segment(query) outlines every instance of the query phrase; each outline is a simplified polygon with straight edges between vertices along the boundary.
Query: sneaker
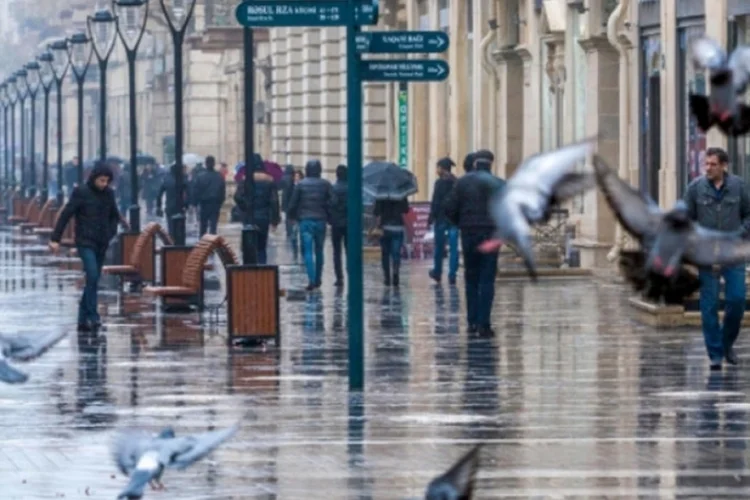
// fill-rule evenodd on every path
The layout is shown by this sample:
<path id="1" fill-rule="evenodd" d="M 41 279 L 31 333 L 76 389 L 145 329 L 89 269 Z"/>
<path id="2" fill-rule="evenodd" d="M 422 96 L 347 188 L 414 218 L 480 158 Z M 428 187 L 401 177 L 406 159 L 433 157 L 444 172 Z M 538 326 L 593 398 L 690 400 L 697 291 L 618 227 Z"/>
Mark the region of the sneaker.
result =
<path id="1" fill-rule="evenodd" d="M 428 276 L 437 283 L 439 284 L 441 281 L 441 276 L 434 271 L 435 270 L 431 270 L 428 272 Z"/>
<path id="2" fill-rule="evenodd" d="M 477 334 L 478 332 L 478 336 L 486 338 L 495 336 L 495 333 L 493 329 L 489 326 L 479 327 Z"/>
<path id="3" fill-rule="evenodd" d="M 739 359 L 734 349 L 730 348 L 726 354 L 725 357 L 726 361 L 731 365 L 736 366 L 739 364 Z"/>
<path id="4" fill-rule="evenodd" d="M 478 326 L 474 324 L 470 324 L 468 327 L 468 333 L 473 334 L 477 333 L 478 329 Z"/>
<path id="5" fill-rule="evenodd" d="M 720 371 L 722 368 L 722 362 L 719 358 L 719 360 L 711 360 L 710 365 L 710 370 L 713 371 Z"/>
<path id="6" fill-rule="evenodd" d="M 453 286 L 456 285 L 456 276 L 449 276 L 449 285 Z"/>

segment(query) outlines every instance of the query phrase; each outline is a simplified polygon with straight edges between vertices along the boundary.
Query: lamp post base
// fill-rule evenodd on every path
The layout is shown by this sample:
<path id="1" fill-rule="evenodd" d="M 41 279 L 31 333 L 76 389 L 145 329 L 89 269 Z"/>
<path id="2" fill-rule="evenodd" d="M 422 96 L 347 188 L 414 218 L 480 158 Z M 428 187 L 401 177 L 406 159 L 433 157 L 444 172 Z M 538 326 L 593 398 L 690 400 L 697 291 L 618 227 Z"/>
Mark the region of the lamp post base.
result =
<path id="1" fill-rule="evenodd" d="M 185 214 L 181 212 L 176 214 L 171 217 L 173 234 L 171 235 L 173 240 L 174 244 L 178 246 L 184 246 L 186 242 L 186 219 Z"/>
<path id="2" fill-rule="evenodd" d="M 130 230 L 133 232 L 140 232 L 140 209 L 139 205 L 135 204 L 129 208 L 129 220 Z"/>
<path id="3" fill-rule="evenodd" d="M 257 238 L 258 230 L 257 226 L 250 224 L 244 224 L 242 231 L 242 244 L 243 264 L 248 265 L 256 265 L 258 261 L 257 254 Z"/>

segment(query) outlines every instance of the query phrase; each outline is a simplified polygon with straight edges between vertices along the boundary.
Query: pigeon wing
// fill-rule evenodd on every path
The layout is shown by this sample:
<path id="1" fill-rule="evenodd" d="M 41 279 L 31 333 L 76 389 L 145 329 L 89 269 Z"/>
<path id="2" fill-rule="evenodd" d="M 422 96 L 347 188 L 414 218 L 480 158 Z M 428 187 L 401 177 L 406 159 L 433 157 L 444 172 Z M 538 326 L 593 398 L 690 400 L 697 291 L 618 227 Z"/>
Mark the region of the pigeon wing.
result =
<path id="1" fill-rule="evenodd" d="M 693 42 L 691 49 L 693 62 L 698 66 L 705 69 L 718 70 L 723 69 L 727 62 L 727 56 L 725 51 L 719 43 L 711 38 L 701 37 Z"/>
<path id="2" fill-rule="evenodd" d="M 691 263 L 700 266 L 725 265 L 738 264 L 750 260 L 750 240 L 741 239 L 741 232 L 723 232 L 711 230 L 696 225 L 694 229 L 688 238 L 683 258 Z"/>
<path id="3" fill-rule="evenodd" d="M 4 358 L 0 358 L 0 381 L 10 384 L 17 384 L 26 382 L 28 378 L 28 375 L 16 369 L 9 364 L 7 362 Z"/>
<path id="4" fill-rule="evenodd" d="M 1 340 L 6 346 L 6 353 L 9 358 L 19 361 L 28 361 L 39 357 L 65 337 L 67 332 L 61 331 L 51 333 L 32 335 L 12 336 L 4 336 Z"/>
<path id="5" fill-rule="evenodd" d="M 459 500 L 469 500 L 472 498 L 475 478 L 479 460 L 479 452 L 482 445 L 477 445 L 457 462 L 446 472 L 432 481 L 428 486 L 427 491 L 425 496 L 426 500 L 435 500 L 445 498 L 455 498 Z"/>
<path id="6" fill-rule="evenodd" d="M 596 180 L 594 175 L 588 172 L 572 172 L 564 175 L 554 187 L 554 192 L 553 197 L 555 203 L 561 203 L 568 199 L 581 194 L 596 186 Z"/>
<path id="7" fill-rule="evenodd" d="M 622 180 L 600 156 L 596 155 L 594 161 L 596 179 L 610 207 L 619 221 L 626 230 L 640 240 L 649 239 L 656 234 L 662 217 L 661 212 L 655 204 Z"/>
<path id="8" fill-rule="evenodd" d="M 512 187 L 519 186 L 539 190 L 548 194 L 552 194 L 555 187 L 565 175 L 573 171 L 579 163 L 584 162 L 595 149 L 597 136 L 593 136 L 554 150 L 534 155 L 525 160 L 508 182 Z"/>
<path id="9" fill-rule="evenodd" d="M 732 77 L 732 83 L 735 90 L 739 93 L 744 92 L 750 78 L 750 46 L 740 46 L 733 51 L 729 59 L 728 65 L 731 71 Z"/>
<path id="10" fill-rule="evenodd" d="M 169 465 L 178 469 L 183 469 L 208 455 L 224 442 L 233 436 L 239 428 L 239 423 L 230 428 L 193 435 L 175 439 L 173 444 L 175 452 Z"/>
<path id="11" fill-rule="evenodd" d="M 121 473 L 128 475 L 135 469 L 141 457 L 152 445 L 154 441 L 153 436 L 141 431 L 126 431 L 119 434 L 116 439 L 113 448 L 113 457 L 117 466 Z"/>

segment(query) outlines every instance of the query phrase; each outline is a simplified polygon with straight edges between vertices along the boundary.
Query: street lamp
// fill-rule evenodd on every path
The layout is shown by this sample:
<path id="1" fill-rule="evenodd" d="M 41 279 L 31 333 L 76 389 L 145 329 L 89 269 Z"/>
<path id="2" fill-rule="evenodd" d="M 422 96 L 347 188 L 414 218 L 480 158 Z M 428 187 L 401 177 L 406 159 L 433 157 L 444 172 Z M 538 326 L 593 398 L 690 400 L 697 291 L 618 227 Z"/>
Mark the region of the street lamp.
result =
<path id="1" fill-rule="evenodd" d="M 39 74 L 44 97 L 43 139 L 43 167 L 41 197 L 41 203 L 44 204 L 48 198 L 49 174 L 49 97 L 52 86 L 55 80 L 54 70 L 52 65 L 54 58 L 51 52 L 48 51 L 43 53 L 38 57 L 40 65 Z M 57 189 L 61 190 L 63 188 L 59 185 Z"/>
<path id="2" fill-rule="evenodd" d="M 17 183 L 15 157 L 16 154 L 15 149 L 16 144 L 15 127 L 15 106 L 18 99 L 18 95 L 16 87 L 16 80 L 15 76 L 11 76 L 7 81 L 6 93 L 10 104 L 10 114 L 11 118 L 10 129 L 10 166 L 10 174 L 11 184 L 14 190 L 17 188 Z M 21 214 L 13 214 L 17 216 Z"/>
<path id="3" fill-rule="evenodd" d="M 36 107 L 36 99 L 40 84 L 40 66 L 37 61 L 33 61 L 25 65 L 26 75 L 26 81 L 30 103 L 30 146 L 29 179 L 29 197 L 33 198 L 36 194 L 37 183 L 36 174 Z"/>
<path id="4" fill-rule="evenodd" d="M 99 113 L 99 155 L 101 160 L 105 162 L 107 154 L 106 134 L 107 114 L 106 116 L 107 80 L 106 73 L 108 64 L 108 60 L 114 48 L 116 37 L 116 19 L 109 10 L 98 10 L 93 17 L 89 15 L 87 22 L 89 36 L 92 41 L 94 54 L 96 55 L 99 67 L 100 86 Z"/>
<path id="5" fill-rule="evenodd" d="M 57 203 L 61 206 L 64 199 L 63 184 L 63 162 L 62 158 L 63 150 L 62 130 L 63 126 L 62 121 L 62 87 L 64 79 L 70 65 L 67 40 L 63 39 L 54 42 L 49 45 L 49 51 L 52 56 L 52 60 L 51 64 L 56 83 L 57 105 L 57 148 L 58 180 Z"/>
<path id="6" fill-rule="evenodd" d="M 90 39 L 83 32 L 72 35 L 69 39 L 69 43 L 68 48 L 71 68 L 77 84 L 78 123 L 77 130 L 77 154 L 78 158 L 77 173 L 78 185 L 82 185 L 84 180 L 83 177 L 83 120 L 84 88 L 85 78 L 92 55 L 91 44 Z"/>
<path id="7" fill-rule="evenodd" d="M 183 141 L 184 137 L 183 122 L 183 74 L 182 49 L 186 30 L 194 10 L 196 0 L 160 0 L 161 7 L 171 33 L 174 46 L 174 95 L 175 117 L 175 162 L 172 167 L 172 171 L 175 181 L 177 196 L 176 214 L 172 217 L 173 221 L 173 240 L 176 245 L 185 245 L 186 233 L 186 223 L 183 205 L 184 200 L 181 194 L 184 189 L 183 160 L 184 148 Z M 171 3 L 171 9 L 167 9 L 167 3 Z"/>
<path id="8" fill-rule="evenodd" d="M 25 106 L 28 95 L 28 88 L 26 82 L 27 73 L 23 68 L 15 73 L 16 79 L 16 88 L 20 105 L 20 158 L 21 180 L 21 190 L 23 198 L 27 197 L 28 181 L 26 170 L 26 110 Z"/>
<path id="9" fill-rule="evenodd" d="M 136 79 L 135 66 L 137 50 L 143 37 L 148 16 L 149 5 L 147 0 L 113 0 L 114 7 L 117 19 L 116 25 L 118 34 L 126 52 L 128 67 L 130 134 L 130 168 L 131 190 L 131 206 L 129 212 L 129 221 L 132 232 L 140 232 L 140 210 L 138 201 L 137 140 L 136 91 Z"/>

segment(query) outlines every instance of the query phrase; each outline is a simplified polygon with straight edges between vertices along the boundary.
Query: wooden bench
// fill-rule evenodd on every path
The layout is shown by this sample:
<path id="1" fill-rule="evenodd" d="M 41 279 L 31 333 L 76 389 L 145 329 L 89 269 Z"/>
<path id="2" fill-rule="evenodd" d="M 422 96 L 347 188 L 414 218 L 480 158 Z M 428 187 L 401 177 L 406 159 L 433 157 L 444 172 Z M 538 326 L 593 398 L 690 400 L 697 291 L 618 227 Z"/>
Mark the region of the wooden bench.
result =
<path id="1" fill-rule="evenodd" d="M 119 239 L 121 260 L 127 264 L 103 266 L 103 273 L 119 276 L 123 279 L 134 278 L 153 283 L 156 279 L 155 268 L 156 250 L 155 246 L 157 237 L 166 245 L 172 245 L 172 239 L 158 223 L 153 222 L 146 225 L 140 233 L 121 233 Z"/>
<path id="2" fill-rule="evenodd" d="M 48 212 L 48 218 L 49 222 L 43 220 L 39 227 L 33 228 L 32 232 L 42 238 L 49 238 L 51 235 L 58 220 L 61 215 L 64 208 L 64 204 L 63 206 L 54 208 L 55 209 Z M 73 221 L 68 224 L 70 225 Z"/>
<path id="3" fill-rule="evenodd" d="M 22 233 L 27 233 L 32 232 L 35 228 L 43 226 L 44 221 L 53 217 L 49 214 L 54 214 L 54 209 L 57 202 L 53 199 L 48 199 L 41 207 L 41 209 L 35 214 L 36 216 L 32 218 L 27 222 L 22 222 L 17 226 Z M 38 205 L 38 203 L 34 203 L 34 205 Z"/>
<path id="4" fill-rule="evenodd" d="M 162 286 L 150 286 L 143 288 L 145 293 L 164 298 L 164 305 L 194 305 L 200 310 L 204 308 L 203 293 L 203 275 L 207 261 L 212 254 L 216 253 L 224 265 L 235 265 L 239 263 L 235 253 L 221 236 L 207 234 L 202 237 L 194 247 L 170 246 L 162 247 L 162 279 L 164 283 Z"/>
<path id="5" fill-rule="evenodd" d="M 31 199 L 25 199 L 21 197 L 14 199 L 13 206 L 13 214 L 8 219 L 11 224 L 16 225 L 21 223 L 30 221 L 37 216 L 40 209 L 39 204 L 39 197 L 37 196 Z"/>

